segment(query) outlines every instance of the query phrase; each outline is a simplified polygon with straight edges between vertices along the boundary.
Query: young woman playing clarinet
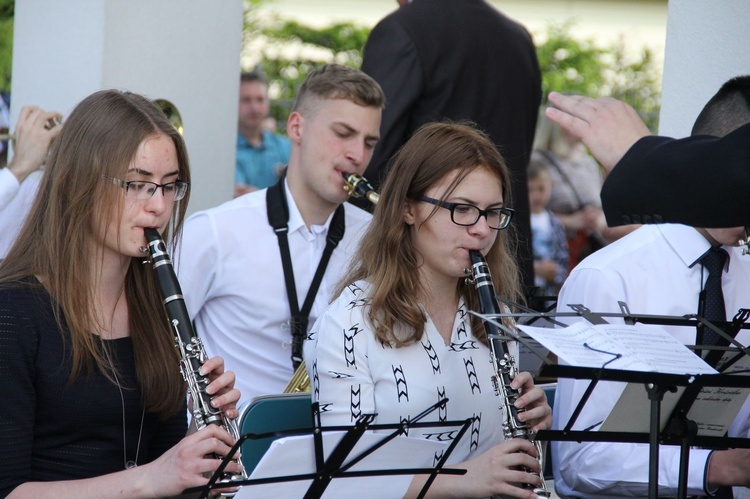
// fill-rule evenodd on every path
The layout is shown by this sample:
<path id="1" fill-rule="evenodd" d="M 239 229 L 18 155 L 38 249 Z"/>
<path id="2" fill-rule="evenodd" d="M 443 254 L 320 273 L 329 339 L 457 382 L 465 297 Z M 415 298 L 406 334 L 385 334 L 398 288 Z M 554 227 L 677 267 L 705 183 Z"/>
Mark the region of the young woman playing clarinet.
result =
<path id="1" fill-rule="evenodd" d="M 221 460 L 209 456 L 227 454 L 234 439 L 221 427 L 213 424 L 187 436 L 186 386 L 179 372 L 179 359 L 153 270 L 144 264 L 145 228 L 154 228 L 166 236 L 179 233 L 187 204 L 190 175 L 184 140 L 154 103 L 136 94 L 105 89 L 86 98 L 73 110 L 52 146 L 37 199 L 16 243 L 0 266 L 0 493 L 1 497 L 165 497 L 178 495 L 186 488 L 207 484 L 206 474 L 216 470 Z M 233 372 L 225 372 L 222 358 L 208 359 L 200 369 L 209 377 L 207 392 L 213 396 L 212 404 L 231 417 L 237 415 Z M 238 471 L 239 465 L 231 462 L 227 471 Z"/>
<path id="2" fill-rule="evenodd" d="M 471 125 L 436 123 L 420 128 L 395 156 L 372 221 L 359 250 L 328 311 L 317 321 L 305 351 L 314 397 L 323 409 L 320 414 L 322 425 L 352 425 L 361 414 L 377 413 L 376 423 L 397 423 L 416 415 L 443 398 L 449 399 L 444 411 L 435 411 L 422 421 L 475 419 L 471 429 L 459 442 L 448 465 L 469 470 L 465 475 L 440 475 L 428 490 L 431 497 L 486 497 L 498 494 L 509 497 L 529 498 L 538 497 L 528 485 L 537 486 L 543 481 L 534 444 L 523 438 L 506 439 L 502 427 L 503 415 L 491 381 L 494 374 L 483 322 L 466 311 L 480 309 L 475 287 L 466 283 L 464 270 L 471 267 L 469 251 L 477 251 L 487 259 L 497 293 L 514 301 L 519 298 L 519 274 L 510 249 L 512 242 L 510 185 L 509 170 L 489 139 Z M 520 373 L 512 380 L 512 389 L 522 392 L 515 402 L 519 420 L 532 431 L 549 428 L 552 414 L 542 389 L 534 386 L 530 373 Z M 424 476 L 415 476 L 407 495 L 416 497 L 425 481 Z M 426 436 L 428 429 L 411 429 L 408 436 Z"/>

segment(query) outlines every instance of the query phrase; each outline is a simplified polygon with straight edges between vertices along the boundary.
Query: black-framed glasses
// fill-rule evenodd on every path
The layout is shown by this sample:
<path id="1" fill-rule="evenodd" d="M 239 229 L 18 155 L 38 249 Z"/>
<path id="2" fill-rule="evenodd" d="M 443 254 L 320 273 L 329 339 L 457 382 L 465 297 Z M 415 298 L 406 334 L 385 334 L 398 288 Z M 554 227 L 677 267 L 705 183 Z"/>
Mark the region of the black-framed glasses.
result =
<path id="1" fill-rule="evenodd" d="M 160 187 L 163 195 L 168 201 L 178 201 L 184 198 L 188 190 L 189 186 L 187 182 L 179 180 L 164 184 L 159 184 L 148 181 L 127 181 L 112 177 L 103 176 L 104 179 L 123 189 L 127 198 L 139 200 L 147 200 L 151 198 Z"/>
<path id="2" fill-rule="evenodd" d="M 452 223 L 462 226 L 471 226 L 477 223 L 481 216 L 485 217 L 488 225 L 491 229 L 500 230 L 507 228 L 513 218 L 514 210 L 509 208 L 502 207 L 483 210 L 471 204 L 448 202 L 420 195 L 419 200 L 450 210 Z"/>

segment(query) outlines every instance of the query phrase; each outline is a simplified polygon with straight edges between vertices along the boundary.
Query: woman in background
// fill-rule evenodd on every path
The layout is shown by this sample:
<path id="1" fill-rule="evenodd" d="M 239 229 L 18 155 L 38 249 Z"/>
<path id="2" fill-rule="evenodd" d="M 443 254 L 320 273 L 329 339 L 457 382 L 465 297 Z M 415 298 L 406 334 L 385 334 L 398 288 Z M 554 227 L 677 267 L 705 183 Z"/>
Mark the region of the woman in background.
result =
<path id="1" fill-rule="evenodd" d="M 552 179 L 553 186 L 548 208 L 563 224 L 566 229 L 569 249 L 569 269 L 573 268 L 584 258 L 602 247 L 634 230 L 638 226 L 608 227 L 601 207 L 600 192 L 604 180 L 603 171 L 581 141 L 551 121 L 541 117 L 538 123 L 532 160 L 544 162 L 548 166 Z"/>

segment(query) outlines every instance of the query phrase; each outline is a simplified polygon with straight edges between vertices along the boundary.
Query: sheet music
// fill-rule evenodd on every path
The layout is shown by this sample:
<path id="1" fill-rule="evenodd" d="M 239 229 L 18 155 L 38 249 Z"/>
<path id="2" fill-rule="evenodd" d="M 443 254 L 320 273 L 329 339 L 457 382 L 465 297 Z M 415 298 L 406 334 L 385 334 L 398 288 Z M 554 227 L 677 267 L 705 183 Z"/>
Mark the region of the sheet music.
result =
<path id="1" fill-rule="evenodd" d="M 564 328 L 555 329 L 518 325 L 519 329 L 546 347 L 567 364 L 583 367 L 600 368 L 606 364 L 606 368 L 648 372 L 656 372 L 672 374 L 717 374 L 715 370 L 663 328 L 657 325 L 637 324 L 633 325 L 611 324 L 601 324 L 595 325 L 582 321 Z M 615 354 L 621 355 L 615 361 Z"/>
<path id="2" fill-rule="evenodd" d="M 750 389 L 746 388 L 724 387 L 704 387 L 688 413 L 687 418 L 696 422 L 698 426 L 698 434 L 702 436 L 712 436 L 721 437 L 726 433 L 750 393 Z M 741 375 L 750 375 L 750 358 L 744 355 L 740 360 L 728 368 L 725 372 Z M 727 352 L 719 363 L 719 367 L 727 359 L 733 357 L 737 352 Z"/>
<path id="3" fill-rule="evenodd" d="M 703 387 L 687 414 L 687 418 L 697 424 L 699 436 L 721 437 L 725 435 L 750 393 L 750 389 L 730 387 Z M 650 423 L 648 401 L 645 396 L 645 387 L 641 384 L 629 382 L 610 414 L 602 425 L 601 431 L 610 431 L 648 432 Z M 661 407 L 660 428 L 662 431 L 686 387 L 678 387 L 676 393 L 665 392 Z M 745 356 L 725 371 L 728 373 L 737 373 L 750 369 L 750 358 Z M 736 352 L 726 354 L 725 358 L 734 356 Z"/>
<path id="4" fill-rule="evenodd" d="M 394 439 L 353 467 L 352 471 L 399 469 L 412 468 L 430 468 L 435 466 L 434 458 L 445 450 L 449 443 L 399 436 Z M 315 471 L 313 435 L 303 435 L 281 438 L 274 441 L 249 478 L 254 479 L 311 473 Z M 403 497 L 414 475 L 391 475 L 383 476 L 332 479 L 322 498 L 354 497 L 361 499 L 378 499 L 384 497 Z M 312 480 L 295 481 L 243 486 L 235 497 L 239 499 L 292 497 L 303 497 L 311 484 Z M 367 432 L 360 439 L 350 454 L 351 459 L 383 439 L 386 435 Z M 346 432 L 323 432 L 324 455 L 327 457 Z"/>

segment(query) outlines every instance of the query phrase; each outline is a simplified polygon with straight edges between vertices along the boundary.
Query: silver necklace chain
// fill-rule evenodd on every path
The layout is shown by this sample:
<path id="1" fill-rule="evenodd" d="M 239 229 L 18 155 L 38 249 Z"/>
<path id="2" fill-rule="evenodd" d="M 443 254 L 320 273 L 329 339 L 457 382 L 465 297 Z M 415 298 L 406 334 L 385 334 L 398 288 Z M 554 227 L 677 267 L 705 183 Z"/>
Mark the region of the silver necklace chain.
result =
<path id="1" fill-rule="evenodd" d="M 138 458 L 140 449 L 143 428 L 145 417 L 145 407 L 143 407 L 135 459 L 133 460 L 127 460 L 126 424 L 125 405 L 123 392 L 114 366 L 107 349 L 105 348 L 108 360 L 112 369 L 113 376 L 117 385 L 121 400 L 122 417 L 123 447 L 123 461 L 125 469 L 131 469 L 137 467 Z"/>

